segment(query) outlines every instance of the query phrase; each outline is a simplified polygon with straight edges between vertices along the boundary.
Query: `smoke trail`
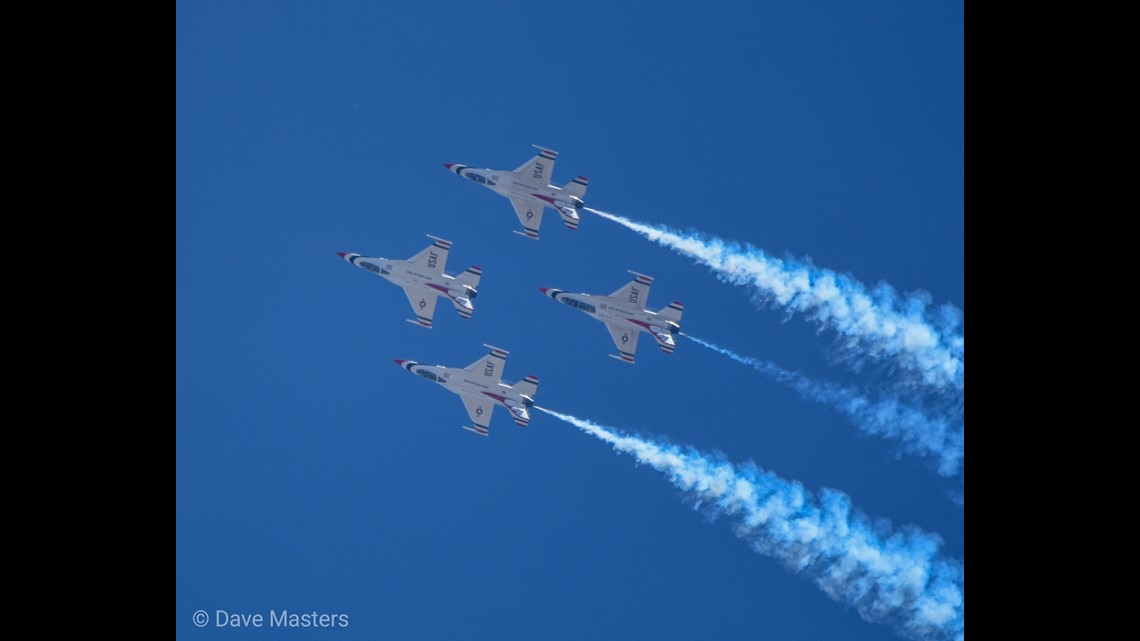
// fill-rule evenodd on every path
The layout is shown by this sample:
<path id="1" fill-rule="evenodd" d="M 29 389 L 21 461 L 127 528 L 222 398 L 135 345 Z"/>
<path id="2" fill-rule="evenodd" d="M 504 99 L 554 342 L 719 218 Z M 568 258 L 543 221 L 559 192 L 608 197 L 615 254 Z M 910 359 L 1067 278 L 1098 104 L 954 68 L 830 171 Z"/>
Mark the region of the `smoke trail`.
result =
<path id="1" fill-rule="evenodd" d="M 831 383 L 814 381 L 800 373 L 787 370 L 772 363 L 738 354 L 731 350 L 682 332 L 683 336 L 707 348 L 753 368 L 772 379 L 796 390 L 803 398 L 828 405 L 845 414 L 854 425 L 869 434 L 898 439 L 904 451 L 921 456 L 932 455 L 939 459 L 938 473 L 944 476 L 952 476 L 958 473 L 964 454 L 964 429 L 960 420 L 929 416 L 919 408 L 904 403 L 892 396 L 873 402 L 855 390 Z"/>
<path id="2" fill-rule="evenodd" d="M 713 269 L 719 278 L 734 285 L 751 286 L 759 302 L 772 302 L 807 315 L 823 326 L 832 328 L 846 338 L 845 348 L 878 360 L 888 359 L 917 374 L 926 385 L 964 390 L 964 336 L 960 333 L 961 311 L 951 306 L 942 306 L 933 314 L 927 310 L 929 296 L 925 294 L 901 296 L 888 284 L 880 284 L 871 291 L 853 278 L 814 266 L 807 260 L 779 260 L 748 244 L 742 244 L 699 233 L 683 233 L 665 226 L 641 224 L 621 216 L 586 207 L 589 211 L 626 227 L 659 244 L 691 257 Z"/>
<path id="3" fill-rule="evenodd" d="M 910 527 L 892 533 L 852 508 L 850 498 L 837 490 L 823 489 L 817 498 L 798 483 L 787 481 L 750 463 L 737 466 L 693 449 L 653 442 L 581 419 L 536 406 L 540 410 L 565 421 L 666 474 L 672 483 L 715 514 L 736 517 L 736 534 L 760 553 L 780 559 L 790 570 L 809 576 L 833 599 L 854 606 L 865 620 L 892 625 L 901 635 L 920 640 L 964 640 L 964 570 L 958 561 L 940 556 L 941 538 Z"/>

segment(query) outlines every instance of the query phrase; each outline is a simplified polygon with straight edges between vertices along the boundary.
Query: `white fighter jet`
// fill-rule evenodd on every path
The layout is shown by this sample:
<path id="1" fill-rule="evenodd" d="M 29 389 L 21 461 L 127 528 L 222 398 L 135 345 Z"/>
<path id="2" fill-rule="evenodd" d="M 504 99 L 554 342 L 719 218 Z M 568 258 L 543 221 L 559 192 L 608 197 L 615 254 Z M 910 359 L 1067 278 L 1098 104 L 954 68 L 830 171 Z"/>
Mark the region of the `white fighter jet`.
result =
<path id="1" fill-rule="evenodd" d="M 579 176 L 560 188 L 549 183 L 554 167 L 557 152 L 535 145 L 531 145 L 540 150 L 539 154 L 513 171 L 471 168 L 465 165 L 450 163 L 442 163 L 450 171 L 484 186 L 509 199 L 523 227 L 524 232 L 514 232 L 537 241 L 544 208 L 549 207 L 558 211 L 567 227 L 575 231 L 580 223 L 579 211 L 584 205 L 583 199 L 588 182 L 585 177 Z"/>
<path id="2" fill-rule="evenodd" d="M 394 360 L 397 364 L 415 374 L 435 383 L 460 396 L 474 426 L 463 428 L 483 436 L 489 436 L 489 427 L 495 405 L 500 405 L 506 408 L 519 426 L 526 427 L 530 420 L 528 409 L 534 405 L 533 397 L 537 389 L 539 379 L 531 374 L 512 386 L 501 383 L 501 377 L 509 352 L 486 344 L 491 349 L 490 353 L 464 368 L 457 368 L 434 365 L 425 365 L 409 360 Z"/>
<path id="3" fill-rule="evenodd" d="M 644 306 L 649 295 L 652 277 L 630 271 L 636 278 L 609 296 L 574 293 L 567 293 L 562 290 L 550 288 L 539 288 L 545 295 L 576 309 L 606 324 L 620 355 L 609 355 L 627 363 L 633 364 L 639 332 L 646 332 L 652 335 L 664 352 L 671 355 L 676 345 L 674 337 L 680 330 L 679 322 L 683 311 L 683 304 L 675 301 L 657 312 L 650 311 Z"/>
<path id="4" fill-rule="evenodd" d="M 431 329 L 437 297 L 446 297 L 453 303 L 461 318 L 470 319 L 474 309 L 472 301 L 478 294 L 476 289 L 482 274 L 481 267 L 473 266 L 457 276 L 446 275 L 444 269 L 452 242 L 428 235 L 435 243 L 407 260 L 395 260 L 378 257 L 366 257 L 351 252 L 336 252 L 347 262 L 382 277 L 403 288 L 417 318 L 408 322 Z"/>

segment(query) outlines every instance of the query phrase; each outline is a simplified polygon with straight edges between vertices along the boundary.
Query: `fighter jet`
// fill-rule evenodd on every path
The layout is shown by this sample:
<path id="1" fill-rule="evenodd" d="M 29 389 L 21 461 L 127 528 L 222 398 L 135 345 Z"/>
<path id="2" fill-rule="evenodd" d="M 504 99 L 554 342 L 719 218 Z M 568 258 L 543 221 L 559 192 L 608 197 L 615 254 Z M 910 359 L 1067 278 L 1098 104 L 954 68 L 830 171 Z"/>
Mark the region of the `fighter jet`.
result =
<path id="1" fill-rule="evenodd" d="M 539 379 L 531 374 L 512 386 L 501 383 L 501 377 L 509 351 L 484 344 L 491 349 L 490 353 L 464 368 L 455 368 L 436 365 L 425 365 L 409 360 L 394 360 L 397 364 L 411 372 L 431 381 L 460 396 L 474 425 L 461 427 L 483 436 L 489 436 L 489 426 L 495 404 L 506 408 L 519 426 L 526 427 L 530 420 L 528 408 L 534 405 L 533 397 L 537 389 Z"/>
<path id="2" fill-rule="evenodd" d="M 578 210 L 584 206 L 583 200 L 588 182 L 585 177 L 579 176 L 560 188 L 548 183 L 553 173 L 557 152 L 535 145 L 531 145 L 540 150 L 539 154 L 513 171 L 471 168 L 465 165 L 450 163 L 442 163 L 450 171 L 484 186 L 509 199 L 523 227 L 523 232 L 514 232 L 537 241 L 544 208 L 549 207 L 558 211 L 567 227 L 572 230 L 578 229 L 580 221 Z"/>
<path id="3" fill-rule="evenodd" d="M 554 288 L 539 288 L 545 295 L 576 309 L 605 324 L 620 354 L 609 356 L 633 365 L 639 333 L 644 332 L 651 334 L 665 353 L 670 355 L 676 347 L 674 337 L 680 330 L 679 322 L 683 311 L 683 304 L 675 301 L 657 312 L 650 311 L 644 306 L 649 294 L 653 278 L 630 270 L 635 279 L 610 295 L 572 294 Z"/>
<path id="4" fill-rule="evenodd" d="M 452 242 L 428 235 L 434 243 L 408 260 L 394 260 L 377 257 L 371 258 L 348 252 L 336 252 L 345 260 L 351 264 L 376 274 L 403 288 L 417 318 L 408 322 L 431 329 L 437 297 L 446 297 L 453 303 L 461 318 L 470 319 L 474 309 L 472 301 L 478 294 L 476 288 L 483 272 L 479 266 L 473 266 L 457 276 L 446 275 L 444 269 Z"/>

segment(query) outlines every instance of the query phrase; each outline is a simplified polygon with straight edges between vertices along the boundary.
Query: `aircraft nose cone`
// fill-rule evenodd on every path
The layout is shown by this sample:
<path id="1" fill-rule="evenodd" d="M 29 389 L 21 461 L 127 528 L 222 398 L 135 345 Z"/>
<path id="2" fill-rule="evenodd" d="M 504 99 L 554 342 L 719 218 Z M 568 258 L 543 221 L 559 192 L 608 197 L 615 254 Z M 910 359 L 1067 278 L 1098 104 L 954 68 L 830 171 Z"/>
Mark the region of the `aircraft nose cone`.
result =
<path id="1" fill-rule="evenodd" d="M 442 163 L 443 166 L 450 171 L 453 166 L 456 163 Z"/>
<path id="2" fill-rule="evenodd" d="M 394 362 L 402 367 L 405 362 L 407 362 L 407 359 L 394 359 Z"/>
<path id="3" fill-rule="evenodd" d="M 343 258 L 346 256 L 347 252 L 337 252 L 337 255 Z"/>
<path id="4" fill-rule="evenodd" d="M 539 291 L 546 295 L 550 288 L 539 288 Z"/>

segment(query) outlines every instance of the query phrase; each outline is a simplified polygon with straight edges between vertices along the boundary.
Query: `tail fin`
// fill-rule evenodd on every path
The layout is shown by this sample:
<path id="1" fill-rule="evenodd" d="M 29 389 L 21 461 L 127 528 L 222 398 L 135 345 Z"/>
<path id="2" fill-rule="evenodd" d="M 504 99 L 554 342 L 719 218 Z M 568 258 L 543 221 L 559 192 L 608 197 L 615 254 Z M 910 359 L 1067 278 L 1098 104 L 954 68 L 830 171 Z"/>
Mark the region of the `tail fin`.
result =
<path id="1" fill-rule="evenodd" d="M 582 176 L 578 176 L 563 187 L 563 191 L 570 195 L 578 197 L 580 200 L 584 200 L 584 196 L 588 185 L 588 179 Z"/>
<path id="2" fill-rule="evenodd" d="M 528 376 L 516 383 L 512 388 L 512 389 L 529 398 L 533 401 L 535 393 L 536 395 L 539 379 L 533 375 L 528 375 Z"/>
<path id="3" fill-rule="evenodd" d="M 657 315 L 667 320 L 670 320 L 678 324 L 679 324 L 684 307 L 682 303 L 677 301 L 674 301 L 664 308 L 657 312 Z"/>

